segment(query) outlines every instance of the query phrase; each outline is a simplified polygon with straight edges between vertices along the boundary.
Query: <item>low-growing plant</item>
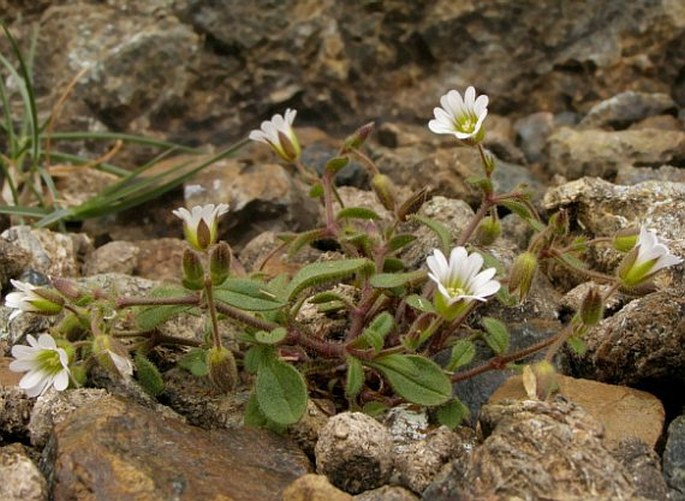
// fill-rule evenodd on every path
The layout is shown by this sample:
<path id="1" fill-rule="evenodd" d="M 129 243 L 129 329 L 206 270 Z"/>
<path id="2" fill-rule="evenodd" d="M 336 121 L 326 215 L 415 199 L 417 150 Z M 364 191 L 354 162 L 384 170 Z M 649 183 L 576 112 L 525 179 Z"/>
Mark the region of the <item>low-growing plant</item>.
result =
<path id="1" fill-rule="evenodd" d="M 208 377 L 220 391 L 232 391 L 238 383 L 239 368 L 252 376 L 252 392 L 244 414 L 246 424 L 281 429 L 297 422 L 304 414 L 309 394 L 326 395 L 341 406 L 372 412 L 405 401 L 434 409 L 439 422 L 455 427 L 468 410 L 453 394 L 453 384 L 486 371 L 510 366 L 534 353 L 546 350 L 544 359 L 524 368 L 525 383 L 531 395 L 544 399 L 554 387 L 553 356 L 565 342 L 576 350 L 583 350 L 583 335 L 602 319 L 606 298 L 620 289 L 638 292 L 661 269 L 681 262 L 646 228 L 610 237 L 570 239 L 568 216 L 563 210 L 542 221 L 523 187 L 499 194 L 492 179 L 498 163 L 483 147 L 488 98 L 469 87 L 463 96 L 454 90 L 443 96 L 428 127 L 437 134 L 452 134 L 462 147 L 476 148 L 482 161 L 482 175 L 469 181 L 482 192 L 481 204 L 466 227 L 457 237 L 446 225 L 419 213 L 428 195 L 424 188 L 401 200 L 393 184 L 362 151 L 373 124 L 364 125 L 348 138 L 319 175 L 302 163 L 300 143 L 291 125 L 297 113 L 292 109 L 265 122 L 249 138 L 269 145 L 323 204 L 324 221 L 320 227 L 295 235 L 285 235 L 281 250 L 292 255 L 311 244 L 324 242 L 331 251 L 293 273 L 269 277 L 258 270 L 249 276 L 234 275 L 230 245 L 217 239 L 217 220 L 229 210 L 225 203 L 174 211 L 183 222 L 188 248 L 183 256 L 182 285 L 164 285 L 146 297 L 119 297 L 111 292 L 85 289 L 66 279 L 55 279 L 52 289 L 14 282 L 21 291 L 8 294 L 6 305 L 21 311 L 52 315 L 64 311 L 64 319 L 51 331 L 56 340 L 29 338 L 30 347 L 15 345 L 13 369 L 29 371 L 20 384 L 33 396 L 52 386 L 65 389 L 65 370 L 75 384 L 82 384 L 91 367 L 98 364 L 120 377 L 135 376 L 153 395 L 163 391 L 163 379 L 148 355 L 162 344 L 192 346 L 179 364 L 197 377 Z M 484 303 L 495 300 L 505 309 L 525 300 L 545 262 L 551 262 L 610 286 L 601 294 L 596 286 L 590 289 L 573 319 L 552 337 L 520 350 L 511 350 L 510 335 L 504 321 L 478 313 Z M 515 258 L 508 272 L 488 250 L 501 234 L 499 211 L 503 207 L 528 223 L 534 232 L 527 249 Z M 346 207 L 337 191 L 334 177 L 354 159 L 369 169 L 374 192 L 385 213 L 366 207 Z M 626 254 L 614 276 L 590 270 L 579 257 L 592 245 L 610 245 Z M 177 315 L 196 315 L 206 319 L 203 339 L 179 339 L 162 334 L 159 327 Z M 416 229 L 422 225 L 435 234 L 438 245 L 426 258 L 426 268 L 410 269 L 402 259 L 417 241 Z M 477 340 L 485 341 L 493 357 L 474 368 L 463 369 L 474 360 Z M 226 346 L 220 332 L 221 322 L 231 322 L 238 334 Z M 122 319 L 131 317 L 134 324 L 130 331 L 116 330 Z M 438 353 L 446 353 L 444 364 L 435 362 Z"/>

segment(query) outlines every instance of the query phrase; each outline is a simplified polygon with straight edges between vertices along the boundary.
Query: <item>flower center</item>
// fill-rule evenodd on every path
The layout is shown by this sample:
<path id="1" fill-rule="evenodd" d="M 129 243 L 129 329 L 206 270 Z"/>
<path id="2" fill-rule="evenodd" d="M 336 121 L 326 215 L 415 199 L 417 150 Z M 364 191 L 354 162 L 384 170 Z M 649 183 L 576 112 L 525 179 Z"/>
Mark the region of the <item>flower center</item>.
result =
<path id="1" fill-rule="evenodd" d="M 40 365 L 41 370 L 50 374 L 55 374 L 60 372 L 63 368 L 58 351 L 52 350 L 46 350 L 48 349 L 38 352 L 37 359 Z"/>
<path id="2" fill-rule="evenodd" d="M 466 295 L 467 295 L 467 291 L 464 288 L 460 286 L 450 286 L 446 288 L 451 297 L 456 297 Z"/>
<path id="3" fill-rule="evenodd" d="M 475 115 L 471 113 L 466 114 L 462 115 L 455 120 L 455 124 L 456 128 L 465 133 L 470 133 L 474 131 L 477 123 L 478 119 Z"/>

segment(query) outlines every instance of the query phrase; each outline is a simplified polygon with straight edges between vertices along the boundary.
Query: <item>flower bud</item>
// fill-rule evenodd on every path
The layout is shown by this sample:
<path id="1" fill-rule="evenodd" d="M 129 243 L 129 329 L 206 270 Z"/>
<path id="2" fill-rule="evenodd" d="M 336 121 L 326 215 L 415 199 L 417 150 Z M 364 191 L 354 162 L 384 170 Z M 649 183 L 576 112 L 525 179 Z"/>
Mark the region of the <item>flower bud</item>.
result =
<path id="1" fill-rule="evenodd" d="M 405 200 L 397 210 L 397 216 L 400 221 L 406 221 L 407 217 L 418 212 L 426 201 L 428 189 L 429 188 L 425 187 L 411 194 L 409 198 Z"/>
<path id="2" fill-rule="evenodd" d="M 71 378 L 75 381 L 77 385 L 82 385 L 86 383 L 87 377 L 87 371 L 85 367 L 82 363 L 78 363 L 70 366 Z"/>
<path id="3" fill-rule="evenodd" d="M 602 296 L 596 287 L 592 287 L 584 297 L 580 309 L 580 317 L 583 324 L 588 326 L 597 324 L 603 319 L 604 307 Z"/>
<path id="4" fill-rule="evenodd" d="M 377 174 L 372 177 L 371 185 L 376 195 L 383 206 L 390 211 L 394 211 L 395 203 L 393 184 L 389 177 L 383 174 Z"/>
<path id="5" fill-rule="evenodd" d="M 501 224 L 496 217 L 489 217 L 482 220 L 477 229 L 475 237 L 478 244 L 482 246 L 488 246 L 494 243 L 496 239 L 500 236 L 502 229 Z"/>
<path id="6" fill-rule="evenodd" d="M 183 274 L 183 285 L 187 288 L 193 290 L 201 290 L 204 286 L 204 269 L 199 255 L 194 251 L 190 249 L 185 249 L 182 260 Z"/>
<path id="7" fill-rule="evenodd" d="M 107 335 L 97 335 L 93 341 L 92 347 L 93 353 L 99 365 L 112 374 L 122 377 L 130 377 L 133 373 L 133 366 L 128 354 L 128 351 L 122 344 L 112 337 Z"/>
<path id="8" fill-rule="evenodd" d="M 300 157 L 301 149 L 296 135 L 286 135 L 283 131 L 278 131 L 278 137 L 280 148 L 275 148 L 275 150 L 286 162 L 295 162 Z"/>
<path id="9" fill-rule="evenodd" d="M 222 241 L 217 244 L 212 250 L 210 254 L 210 261 L 209 265 L 210 269 L 210 273 L 213 285 L 217 286 L 223 283 L 229 276 L 232 258 L 232 255 L 230 247 L 227 243 Z"/>
<path id="10" fill-rule="evenodd" d="M 374 129 L 375 124 L 374 122 L 370 122 L 360 127 L 351 135 L 346 138 L 341 149 L 341 153 L 345 153 L 351 150 L 358 149 L 364 144 L 368 137 Z"/>
<path id="11" fill-rule="evenodd" d="M 624 256 L 624 258 L 618 268 L 617 273 L 623 286 L 629 288 L 633 288 L 641 285 L 649 281 L 656 273 L 662 269 L 682 263 L 682 258 L 672 254 L 666 245 L 659 240 L 656 234 L 653 230 L 649 230 L 641 228 L 637 243 L 633 249 Z"/>
<path id="12" fill-rule="evenodd" d="M 534 278 L 538 265 L 538 260 L 536 255 L 530 252 L 524 252 L 516 258 L 511 269 L 508 285 L 508 289 L 509 293 L 516 293 L 522 301 L 527 296 Z"/>
<path id="13" fill-rule="evenodd" d="M 207 352 L 207 357 L 208 377 L 213 384 L 222 391 L 226 393 L 234 390 L 237 384 L 238 378 L 237 366 L 232 352 L 222 347 L 212 347 Z"/>
<path id="14" fill-rule="evenodd" d="M 53 286 L 59 293 L 67 298 L 72 300 L 77 301 L 82 298 L 84 294 L 78 286 L 71 280 L 60 277 L 55 278 L 51 278 L 51 282 Z"/>
<path id="15" fill-rule="evenodd" d="M 634 227 L 618 230 L 612 240 L 612 244 L 615 249 L 621 252 L 628 252 L 636 246 L 641 228 Z"/>
<path id="16" fill-rule="evenodd" d="M 566 210 L 563 209 L 558 212 L 554 214 L 550 217 L 548 225 L 552 230 L 555 235 L 562 237 L 567 235 L 569 231 L 569 221 L 568 214 Z"/>

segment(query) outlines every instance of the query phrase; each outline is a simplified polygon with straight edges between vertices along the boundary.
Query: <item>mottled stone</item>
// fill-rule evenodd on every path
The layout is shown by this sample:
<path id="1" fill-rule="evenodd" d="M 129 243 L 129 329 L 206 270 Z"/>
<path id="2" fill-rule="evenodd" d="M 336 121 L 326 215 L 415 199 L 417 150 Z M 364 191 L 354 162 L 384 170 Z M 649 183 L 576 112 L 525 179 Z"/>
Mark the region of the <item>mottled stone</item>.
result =
<path id="1" fill-rule="evenodd" d="M 519 146 L 525 155 L 528 162 L 533 163 L 540 163 L 545 162 L 547 158 L 546 147 L 548 138 L 552 133 L 555 126 L 553 113 L 547 112 L 536 112 L 517 120 L 514 124 Z"/>
<path id="2" fill-rule="evenodd" d="M 19 277 L 22 272 L 29 264 L 31 260 L 31 256 L 28 250 L 20 246 L 10 242 L 4 239 L 0 239 L 0 283 L 4 287 L 8 286 L 10 279 Z"/>
<path id="3" fill-rule="evenodd" d="M 572 374 L 614 384 L 649 387 L 653 393 L 662 398 L 667 397 L 673 387 L 685 385 L 685 353 L 682 348 L 685 341 L 685 299 L 679 291 L 667 290 L 650 294 L 632 301 L 617 313 L 601 322 L 583 337 L 588 350 L 581 355 L 570 353 Z"/>
<path id="4" fill-rule="evenodd" d="M 283 501 L 351 501 L 355 498 L 332 485 L 325 475 L 307 474 L 300 477 L 288 486 L 283 493 Z"/>
<path id="5" fill-rule="evenodd" d="M 379 488 L 366 491 L 353 497 L 354 501 L 418 501 L 419 499 L 413 492 L 401 486 L 395 485 L 386 485 Z"/>
<path id="6" fill-rule="evenodd" d="M 474 452 L 461 483 L 459 495 L 453 492 L 451 498 L 437 496 L 432 499 L 483 499 L 488 497 L 501 498 L 546 499 L 631 499 L 635 491 L 627 471 L 601 443 L 602 425 L 575 405 L 557 397 L 553 402 L 531 401 L 507 401 L 486 406 L 481 413 L 481 425 L 486 440 Z"/>
<path id="7" fill-rule="evenodd" d="M 162 417 L 157 412 L 109 396 L 94 406 L 81 407 L 55 427 L 54 495 L 56 499 L 128 499 L 132 498 L 167 499 L 179 496 L 190 499 L 216 499 L 223 497 L 238 500 L 280 500 L 283 491 L 294 479 L 308 472 L 309 465 L 305 455 L 285 439 L 261 430 L 236 429 L 228 431 L 207 431 L 184 424 L 178 420 Z"/>
<path id="8" fill-rule="evenodd" d="M 0 499 L 7 501 L 48 501 L 49 493 L 47 483 L 36 464 L 30 459 L 23 447 L 19 444 L 13 444 L 5 447 L 0 447 L 0 479 Z"/>
<path id="9" fill-rule="evenodd" d="M 335 413 L 335 407 L 333 402 L 325 400 L 317 400 L 309 398 L 307 404 L 307 409 L 301 419 L 295 424 L 289 428 L 288 433 L 298 444 L 303 451 L 311 458 L 315 458 L 315 447 L 321 430 L 327 423 L 331 415 Z"/>
<path id="10" fill-rule="evenodd" d="M 575 130 L 568 128 L 562 128 L 549 137 L 549 172 L 560 174 L 568 179 L 577 179 L 584 176 L 594 176 L 611 179 L 616 176 L 619 167 L 625 165 L 658 167 L 665 164 L 680 164 L 685 162 L 685 132 L 652 129 L 612 131 L 592 130 Z"/>
<path id="11" fill-rule="evenodd" d="M 158 239 L 140 240 L 136 242 L 139 250 L 138 257 L 134 273 L 139 276 L 165 282 L 180 282 L 182 273 L 182 259 L 183 253 L 189 246 L 186 241 L 176 238 L 160 238 Z"/>
<path id="12" fill-rule="evenodd" d="M 649 393 L 631 388 L 606 384 L 594 381 L 573 378 L 557 373 L 557 382 L 559 386 L 559 393 L 575 404 L 581 407 L 604 426 L 603 442 L 609 448 L 616 447 L 620 441 L 630 438 L 637 438 L 653 448 L 661 435 L 665 417 L 665 413 L 662 403 L 655 397 Z M 527 400 L 527 396 L 520 375 L 510 377 L 490 398 L 490 403 L 510 399 Z"/>
<path id="13" fill-rule="evenodd" d="M 24 391 L 17 386 L 23 374 L 14 372 L 9 370 L 9 365 L 13 358 L 4 357 L 0 357 L 0 443 L 12 437 L 16 437 L 26 433 L 34 402 L 25 395 Z"/>
<path id="14" fill-rule="evenodd" d="M 89 257 L 85 264 L 83 271 L 85 275 L 90 275 L 108 272 L 113 272 L 127 274 L 132 274 L 135 270 L 140 249 L 134 242 L 114 241 L 97 248 Z"/>
<path id="15" fill-rule="evenodd" d="M 685 499 L 685 415 L 681 415 L 672 421 L 669 426 L 666 444 L 663 454 L 663 470 L 666 481 L 670 489 L 671 499 L 678 500 Z"/>
<path id="16" fill-rule="evenodd" d="M 456 433 L 443 426 L 429 434 L 424 440 L 416 441 L 395 457 L 395 472 L 399 478 L 399 483 L 416 493 L 422 493 L 431 482 L 441 467 L 462 451 L 462 441 L 460 436 Z"/>
<path id="17" fill-rule="evenodd" d="M 579 124 L 580 128 L 595 128 L 610 127 L 616 129 L 626 128 L 633 123 L 648 117 L 661 114 L 667 111 L 676 111 L 676 104 L 668 94 L 662 93 L 650 93 L 630 91 L 626 91 L 601 102 L 591 108 Z"/>
<path id="18" fill-rule="evenodd" d="M 668 487 L 661 470 L 660 459 L 653 447 L 636 438 L 627 438 L 618 443 L 612 451 L 612 455 L 625 467 L 636 490 L 636 496 L 641 496 L 646 499 L 663 500 L 668 499 Z"/>
<path id="19" fill-rule="evenodd" d="M 387 481 L 392 471 L 393 460 L 392 451 L 392 439 L 386 428 L 369 416 L 358 412 L 345 412 L 332 417 L 320 432 L 318 441 L 315 449 L 317 472 L 326 475 L 333 484 L 347 492 L 354 494 L 381 486 Z"/>

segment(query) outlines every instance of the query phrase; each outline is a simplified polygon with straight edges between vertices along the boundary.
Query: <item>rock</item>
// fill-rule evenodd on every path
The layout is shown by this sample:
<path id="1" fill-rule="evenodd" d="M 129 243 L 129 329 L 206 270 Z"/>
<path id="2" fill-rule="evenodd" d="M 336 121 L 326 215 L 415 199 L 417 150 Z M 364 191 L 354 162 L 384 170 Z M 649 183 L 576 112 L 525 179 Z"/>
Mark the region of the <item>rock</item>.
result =
<path id="1" fill-rule="evenodd" d="M 217 430 L 205 431 L 162 416 L 151 410 L 111 397 L 99 401 L 98 406 L 83 406 L 55 427 L 54 450 L 54 498 L 62 499 L 79 497 L 85 492 L 97 499 L 118 499 L 143 497 L 153 499 L 168 499 L 180 496 L 190 499 L 217 499 L 223 497 L 238 500 L 279 500 L 283 491 L 294 480 L 308 472 L 309 465 L 305 455 L 285 439 L 261 430 L 236 429 L 228 431 Z"/>
<path id="2" fill-rule="evenodd" d="M 353 497 L 354 501 L 418 501 L 419 499 L 416 495 L 409 490 L 403 487 L 395 485 L 386 485 L 379 488 L 366 491 Z"/>
<path id="3" fill-rule="evenodd" d="M 579 124 L 579 128 L 597 128 L 610 127 L 616 129 L 623 129 L 636 122 L 651 116 L 658 115 L 668 111 L 676 111 L 676 104 L 668 94 L 662 93 L 650 93 L 630 91 L 625 91 L 593 106 Z"/>
<path id="4" fill-rule="evenodd" d="M 283 492 L 283 501 L 352 501 L 354 498 L 350 495 L 342 491 L 335 487 L 330 483 L 325 475 L 307 474 L 300 477 L 288 486 Z"/>
<path id="5" fill-rule="evenodd" d="M 47 276 L 66 277 L 80 276 L 80 258 L 92 250 L 92 244 L 85 234 L 70 234 L 58 233 L 45 229 L 33 229 L 27 226 L 14 226 L 0 234 L 0 239 L 21 249 L 30 255 L 30 259 L 22 272 L 33 271 Z M 22 263 L 25 258 L 21 257 Z"/>
<path id="6" fill-rule="evenodd" d="M 583 301 L 591 289 L 596 289 L 604 298 L 609 291 L 612 285 L 604 284 L 598 284 L 592 281 L 584 282 L 575 287 L 564 295 L 559 302 L 560 312 L 568 315 L 568 318 L 572 318 L 572 315 L 580 310 Z M 619 293 L 613 293 L 604 303 L 605 315 L 609 312 L 617 311 L 625 302 L 626 298 Z"/>
<path id="7" fill-rule="evenodd" d="M 671 389 L 685 383 L 685 375 L 682 370 L 685 363 L 685 354 L 682 349 L 685 338 L 685 323 L 682 319 L 685 314 L 685 299 L 680 291 L 666 290 L 635 299 L 614 315 L 602 321 L 584 336 L 587 349 L 583 355 L 569 354 L 573 375 L 609 383 L 646 388 L 666 402 L 682 402 L 682 395 Z"/>
<path id="8" fill-rule="evenodd" d="M 395 457 L 395 472 L 399 478 L 399 483 L 414 492 L 420 494 L 431 482 L 442 466 L 454 458 L 462 449 L 462 439 L 458 434 L 443 426 L 432 432 L 423 440 L 414 442 Z"/>
<path id="9" fill-rule="evenodd" d="M 0 499 L 11 501 L 15 500 L 28 501 L 46 501 L 49 497 L 47 482 L 36 465 L 29 457 L 21 444 L 13 444 L 5 447 L 0 447 L 0 476 L 3 480 L 0 484 Z"/>
<path id="10" fill-rule="evenodd" d="M 315 450 L 317 471 L 327 476 L 333 484 L 349 493 L 356 494 L 363 491 L 376 488 L 387 482 L 392 471 L 393 460 L 392 449 L 392 439 L 386 428 L 369 416 L 358 412 L 345 412 L 332 417 L 321 431 Z"/>
<path id="11" fill-rule="evenodd" d="M 615 177 L 619 168 L 625 165 L 659 167 L 666 164 L 682 164 L 685 160 L 685 132 L 652 129 L 612 131 L 590 130 L 575 130 L 563 127 L 549 137 L 549 171 L 573 180 L 586 176 L 593 176 L 611 179 Z"/>
<path id="12" fill-rule="evenodd" d="M 41 448 L 45 446 L 53 431 L 55 425 L 65 420 L 71 413 L 80 408 L 93 406 L 97 402 L 101 402 L 107 395 L 106 390 L 90 388 L 82 388 L 63 392 L 50 391 L 36 400 L 28 427 L 31 443 L 35 447 Z"/>
<path id="13" fill-rule="evenodd" d="M 417 409 L 413 406 L 409 404 L 400 404 L 388 410 L 385 414 L 382 423 L 386 426 L 392 437 L 394 450 L 396 455 L 405 453 L 406 448 L 419 441 L 426 439 L 430 428 L 429 418 L 426 409 Z"/>
<path id="14" fill-rule="evenodd" d="M 453 492 L 450 498 L 434 495 L 440 491 L 432 485 L 433 499 L 483 499 L 489 496 L 499 498 L 550 499 L 631 499 L 635 492 L 628 473 L 601 443 L 602 425 L 578 407 L 558 397 L 553 402 L 531 401 L 507 401 L 485 406 L 481 413 L 481 425 L 486 440 L 474 452 L 468 465 L 458 493 Z"/>
<path id="15" fill-rule="evenodd" d="M 280 165 L 271 163 L 252 164 L 236 159 L 228 159 L 217 162 L 198 173 L 185 187 L 186 206 L 203 205 L 209 203 L 228 203 L 231 211 L 222 218 L 219 236 L 238 249 L 253 237 L 266 230 L 277 231 L 301 231 L 313 228 L 316 224 L 319 212 L 318 206 L 308 195 L 306 188 Z"/>
<path id="16" fill-rule="evenodd" d="M 635 185 L 649 180 L 664 181 L 680 183 L 685 183 L 685 169 L 680 168 L 668 165 L 664 165 L 658 168 L 642 167 L 635 167 L 627 165 L 619 167 L 614 182 L 618 185 Z"/>
<path id="17" fill-rule="evenodd" d="M 657 129 L 664 130 L 681 131 L 685 130 L 685 123 L 677 118 L 678 117 L 668 114 L 670 115 L 656 115 L 647 117 L 631 125 L 629 128 L 634 130 L 649 129 Z"/>
<path id="18" fill-rule="evenodd" d="M 649 447 L 654 448 L 661 434 L 665 417 L 665 412 L 662 404 L 657 398 L 646 392 L 626 387 L 611 385 L 589 380 L 579 379 L 557 374 L 557 382 L 559 386 L 559 393 L 572 402 L 583 408 L 590 415 L 604 426 L 603 442 L 608 449 L 616 447 L 620 442 L 630 438 L 638 438 Z M 527 400 L 521 377 L 517 375 L 510 378 L 490 396 L 490 402 L 495 402 L 512 399 Z"/>
<path id="19" fill-rule="evenodd" d="M 24 391 L 19 388 L 18 383 L 23 375 L 9 370 L 9 365 L 13 358 L 4 357 L 0 357 L 0 444 L 13 437 L 17 437 L 26 434 L 29 421 L 34 402 L 25 395 Z"/>
<path id="20" fill-rule="evenodd" d="M 6 240 L 0 238 L 0 282 L 3 288 L 7 287 L 11 278 L 17 278 L 28 266 L 31 260 L 31 256 L 28 250 Z"/>
<path id="21" fill-rule="evenodd" d="M 672 421 L 668 428 L 667 439 L 665 449 L 663 453 L 663 472 L 670 491 L 671 499 L 676 500 L 680 500 L 685 499 L 685 415 L 681 415 Z"/>
<path id="22" fill-rule="evenodd" d="M 298 444 L 303 451 L 311 458 L 315 459 L 315 447 L 318 440 L 321 429 L 325 426 L 329 419 L 335 412 L 335 407 L 333 402 L 325 400 L 316 400 L 309 398 L 307 404 L 307 410 L 299 421 L 288 429 L 288 433 Z"/>
<path id="23" fill-rule="evenodd" d="M 84 101 L 99 120 L 116 129 L 124 129 L 134 120 L 172 105 L 179 105 L 190 81 L 193 62 L 200 48 L 200 37 L 189 27 L 179 22 L 175 17 L 162 15 L 152 22 L 147 15 L 130 12 L 122 13 L 115 8 L 99 4 L 80 3 L 53 6 L 44 13 L 40 33 L 40 64 L 51 70 L 44 78 L 53 80 L 56 88 L 61 88 L 82 68 L 89 68 L 79 82 L 75 97 Z M 184 62 L 169 67 L 169 60 Z"/>
<path id="24" fill-rule="evenodd" d="M 176 238 L 161 238 L 157 239 L 141 240 L 135 242 L 139 250 L 138 258 L 136 263 L 135 274 L 142 277 L 165 282 L 170 282 L 179 283 L 181 279 L 182 269 L 182 259 L 183 253 L 189 246 L 186 241 Z"/>
<path id="25" fill-rule="evenodd" d="M 106 244 L 96 249 L 89 257 L 85 264 L 83 271 L 85 275 L 91 275 L 108 272 L 113 272 L 125 274 L 133 274 L 135 269 L 140 251 L 139 247 L 135 243 L 122 241 L 114 241 Z"/>
<path id="26" fill-rule="evenodd" d="M 623 439 L 611 452 L 613 456 L 625 467 L 629 474 L 632 482 L 636 489 L 636 496 L 641 496 L 647 499 L 663 500 L 668 499 L 668 487 L 661 471 L 660 458 L 651 446 L 636 438 Z"/>
<path id="27" fill-rule="evenodd" d="M 514 126 L 519 145 L 529 163 L 546 163 L 547 155 L 545 150 L 548 138 L 552 133 L 555 126 L 553 113 L 547 112 L 537 112 L 515 121 Z"/>

